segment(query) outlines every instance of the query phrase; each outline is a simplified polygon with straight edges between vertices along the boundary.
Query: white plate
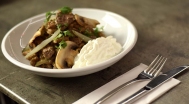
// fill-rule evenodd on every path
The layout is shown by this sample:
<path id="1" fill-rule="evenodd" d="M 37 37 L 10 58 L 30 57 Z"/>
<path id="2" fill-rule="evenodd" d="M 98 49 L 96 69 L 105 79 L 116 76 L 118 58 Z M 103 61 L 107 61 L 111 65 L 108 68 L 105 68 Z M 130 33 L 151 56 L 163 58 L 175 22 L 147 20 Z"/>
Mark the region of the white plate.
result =
<path id="1" fill-rule="evenodd" d="M 137 32 L 134 26 L 130 21 L 125 18 L 124 17 L 112 12 L 103 10 L 96 9 L 82 8 L 74 8 L 73 11 L 74 15 L 76 13 L 80 15 L 98 20 L 101 23 L 100 26 L 104 26 L 104 30 L 106 35 L 111 35 L 116 38 L 119 43 L 123 46 L 123 51 L 114 57 L 106 61 L 93 65 L 81 68 L 71 69 L 47 69 L 34 67 L 29 64 L 29 61 L 24 58 L 21 51 L 22 51 L 23 47 L 25 47 L 29 40 L 40 26 L 41 26 L 43 21 L 44 21 L 43 18 L 45 18 L 45 14 L 46 13 L 35 16 L 24 21 L 13 27 L 5 36 L 2 41 L 1 47 L 4 55 L 9 61 L 18 66 L 24 69 L 32 72 L 39 75 L 53 77 L 72 77 L 85 75 L 93 73 L 99 71 L 108 67 L 120 60 L 123 57 L 133 48 L 137 40 Z M 27 34 L 22 34 L 25 29 L 29 23 L 41 19 L 41 21 L 38 21 L 35 25 L 31 25 L 29 29 L 27 30 Z"/>

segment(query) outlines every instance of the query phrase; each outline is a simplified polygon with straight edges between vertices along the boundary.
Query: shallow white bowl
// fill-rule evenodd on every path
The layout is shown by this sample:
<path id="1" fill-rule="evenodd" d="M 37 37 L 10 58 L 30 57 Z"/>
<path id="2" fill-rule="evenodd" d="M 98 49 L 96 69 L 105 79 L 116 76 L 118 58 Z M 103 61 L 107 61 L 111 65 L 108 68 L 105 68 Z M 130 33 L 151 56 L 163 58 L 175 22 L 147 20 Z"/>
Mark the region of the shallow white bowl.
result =
<path id="1" fill-rule="evenodd" d="M 123 49 L 122 52 L 108 60 L 97 64 L 81 68 L 71 69 L 49 69 L 34 67 L 29 64 L 29 61 L 24 58 L 21 51 L 25 47 L 29 40 L 40 26 L 41 26 L 43 22 L 45 17 L 45 13 L 32 17 L 20 23 L 12 28 L 4 37 L 1 45 L 2 51 L 4 55 L 9 61 L 18 66 L 24 69 L 32 72 L 39 75 L 51 77 L 72 77 L 85 75 L 93 73 L 99 71 L 108 67 L 120 60 L 123 57 L 133 48 L 137 40 L 137 32 L 134 26 L 130 21 L 123 17 L 115 13 L 110 12 L 108 11 L 96 9 L 82 8 L 74 8 L 72 12 L 86 17 L 95 19 L 97 20 L 101 23 L 100 26 L 104 26 L 104 31 L 106 35 L 111 35 L 116 38 L 118 42 L 122 45 Z M 35 21 L 35 24 L 29 26 L 31 27 L 27 29 L 25 34 L 23 34 L 23 32 L 26 28 L 29 23 L 34 23 Z M 36 20 L 40 20 L 38 21 L 36 23 Z"/>

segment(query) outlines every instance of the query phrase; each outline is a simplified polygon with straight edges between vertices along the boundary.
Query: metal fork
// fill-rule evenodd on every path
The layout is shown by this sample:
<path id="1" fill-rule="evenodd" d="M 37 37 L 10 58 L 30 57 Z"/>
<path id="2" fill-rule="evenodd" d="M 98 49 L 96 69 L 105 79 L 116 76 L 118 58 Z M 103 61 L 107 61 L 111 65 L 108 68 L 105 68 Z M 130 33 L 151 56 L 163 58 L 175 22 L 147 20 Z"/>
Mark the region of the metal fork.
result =
<path id="1" fill-rule="evenodd" d="M 102 103 L 109 98 L 115 94 L 123 89 L 127 86 L 135 82 L 149 79 L 149 80 L 154 78 L 160 74 L 160 72 L 162 69 L 167 59 L 168 58 L 165 58 L 161 56 L 158 55 L 145 70 L 140 73 L 137 77 L 119 86 L 110 92 L 108 93 L 104 96 L 94 103 L 95 104 L 100 104 Z"/>

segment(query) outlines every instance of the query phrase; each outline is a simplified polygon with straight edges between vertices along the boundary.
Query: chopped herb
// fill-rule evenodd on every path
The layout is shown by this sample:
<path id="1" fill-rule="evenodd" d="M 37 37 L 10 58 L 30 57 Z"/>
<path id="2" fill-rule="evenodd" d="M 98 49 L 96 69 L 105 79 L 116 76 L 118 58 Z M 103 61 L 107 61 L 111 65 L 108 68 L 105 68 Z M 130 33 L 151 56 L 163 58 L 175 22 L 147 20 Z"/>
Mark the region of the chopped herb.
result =
<path id="1" fill-rule="evenodd" d="M 60 31 L 61 29 L 62 24 L 61 26 L 61 24 L 57 24 L 57 27 Z"/>
<path id="2" fill-rule="evenodd" d="M 60 9 L 61 13 L 66 14 L 72 12 L 72 9 L 69 7 L 64 7 Z"/>
<path id="3" fill-rule="evenodd" d="M 63 37 L 63 32 L 61 31 L 61 27 L 62 25 L 61 24 L 57 24 L 57 27 L 60 31 L 60 35 L 61 33 Z"/>
<path id="4" fill-rule="evenodd" d="M 63 25 L 59 24 L 58 23 L 57 27 L 60 31 L 60 34 L 64 34 L 64 36 L 73 36 L 73 35 L 69 30 L 63 31 L 61 31 L 61 26 Z"/>
<path id="5" fill-rule="evenodd" d="M 68 27 L 68 23 L 64 23 L 64 26 L 67 27 Z"/>
<path id="6" fill-rule="evenodd" d="M 99 35 L 99 31 L 98 28 L 95 28 L 94 31 L 95 36 L 98 36 Z"/>
<path id="7" fill-rule="evenodd" d="M 61 49 L 66 47 L 67 45 L 67 44 L 63 39 L 59 44 L 59 46 L 54 46 L 58 49 Z"/>
<path id="8" fill-rule="evenodd" d="M 64 35 L 60 33 L 61 34 L 59 34 L 53 39 L 56 40 L 57 40 L 57 39 L 62 37 Z"/>
<path id="9" fill-rule="evenodd" d="M 103 31 L 103 26 L 99 28 L 98 27 L 94 28 L 94 35 L 98 36 L 100 31 Z"/>
<path id="10" fill-rule="evenodd" d="M 50 12 L 46 12 L 46 18 L 45 22 L 48 22 L 51 16 L 56 14 L 57 13 L 53 13 L 49 11 Z"/>
<path id="11" fill-rule="evenodd" d="M 65 34 L 63 35 L 68 36 L 73 36 L 73 34 L 68 30 L 62 32 Z"/>
<path id="12" fill-rule="evenodd" d="M 89 30 L 85 30 L 84 35 L 89 36 L 91 36 L 91 32 Z"/>

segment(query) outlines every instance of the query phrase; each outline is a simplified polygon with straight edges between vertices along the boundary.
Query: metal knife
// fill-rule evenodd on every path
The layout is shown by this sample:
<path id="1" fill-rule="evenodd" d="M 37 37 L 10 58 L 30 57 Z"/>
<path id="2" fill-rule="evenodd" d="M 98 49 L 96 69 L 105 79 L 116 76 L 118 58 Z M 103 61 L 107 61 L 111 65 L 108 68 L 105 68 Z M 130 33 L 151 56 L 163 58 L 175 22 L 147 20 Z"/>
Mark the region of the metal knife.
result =
<path id="1" fill-rule="evenodd" d="M 168 71 L 158 76 L 151 81 L 144 87 L 142 88 L 132 95 L 118 103 L 119 104 L 130 104 L 146 94 L 153 90 L 164 83 L 165 82 L 172 78 L 183 71 L 189 67 L 189 66 L 181 66 L 176 68 L 175 68 Z"/>

